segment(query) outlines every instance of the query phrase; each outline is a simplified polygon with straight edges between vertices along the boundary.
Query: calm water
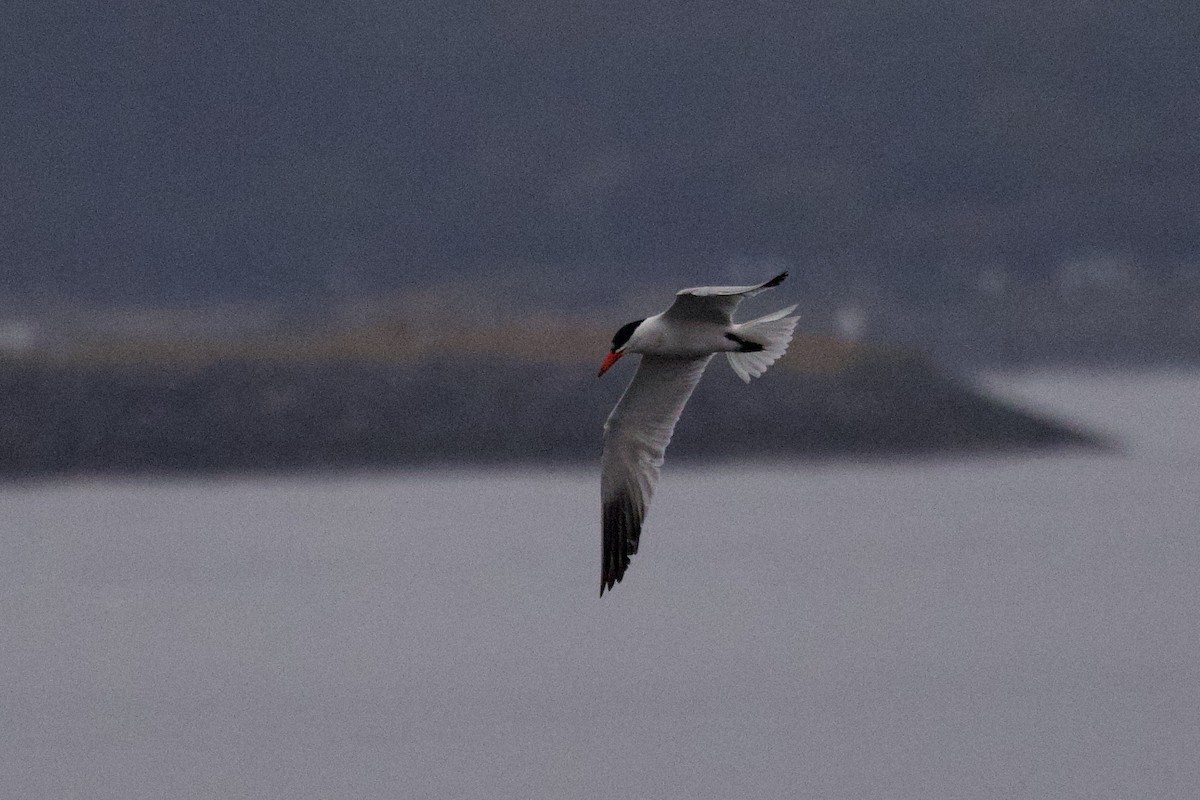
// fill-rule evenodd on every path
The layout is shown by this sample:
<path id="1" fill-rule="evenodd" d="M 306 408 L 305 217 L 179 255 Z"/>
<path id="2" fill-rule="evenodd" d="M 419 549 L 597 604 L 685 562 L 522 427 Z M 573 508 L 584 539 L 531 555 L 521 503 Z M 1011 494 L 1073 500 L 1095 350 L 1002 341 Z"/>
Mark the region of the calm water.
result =
<path id="1" fill-rule="evenodd" d="M 341 479 L 160 483 L 67 483 L 3 490 L 0 639 L 0 796 L 19 798 L 772 797 L 851 798 L 1194 798 L 1200 790 L 1200 375 L 987 376 L 988 385 L 1066 419 L 1078 419 L 1125 441 L 1123 454 L 666 470 L 641 551 L 622 586 L 598 600 L 597 478 L 588 472 L 416 474 Z"/>

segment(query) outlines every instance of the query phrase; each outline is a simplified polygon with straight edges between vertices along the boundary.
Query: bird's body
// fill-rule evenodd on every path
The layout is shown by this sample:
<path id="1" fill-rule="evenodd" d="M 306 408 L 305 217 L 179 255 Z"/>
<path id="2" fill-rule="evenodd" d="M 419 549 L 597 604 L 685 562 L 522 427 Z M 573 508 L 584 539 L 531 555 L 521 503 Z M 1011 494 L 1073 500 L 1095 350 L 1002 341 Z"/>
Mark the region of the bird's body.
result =
<path id="1" fill-rule="evenodd" d="M 798 318 L 789 316 L 795 306 L 741 324 L 732 322 L 732 313 L 741 300 L 777 285 L 787 277 L 786 272 L 760 285 L 732 287 L 700 287 L 679 291 L 672 306 L 664 312 L 623 326 L 614 337 L 612 348 L 600 371 L 601 376 L 626 353 L 643 354 L 636 374 L 605 423 L 605 445 L 602 460 L 602 569 L 601 594 L 622 579 L 631 557 L 637 550 L 641 529 L 674 427 L 709 361 L 715 353 L 725 352 L 734 371 L 746 382 L 760 375 L 785 352 Z"/>
<path id="2" fill-rule="evenodd" d="M 696 358 L 711 355 L 717 352 L 736 351 L 739 346 L 725 336 L 732 327 L 716 322 L 698 321 L 683 325 L 664 318 L 665 312 L 645 319 L 637 329 L 637 343 L 626 352 L 685 358 Z"/>

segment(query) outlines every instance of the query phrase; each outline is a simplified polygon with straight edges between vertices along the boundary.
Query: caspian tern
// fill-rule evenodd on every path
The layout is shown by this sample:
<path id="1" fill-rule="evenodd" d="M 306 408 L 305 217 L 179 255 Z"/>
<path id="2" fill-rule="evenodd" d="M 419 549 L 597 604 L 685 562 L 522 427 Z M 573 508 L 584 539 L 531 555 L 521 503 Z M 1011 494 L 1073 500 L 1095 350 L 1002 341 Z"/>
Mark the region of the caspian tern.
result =
<path id="1" fill-rule="evenodd" d="M 799 318 L 791 315 L 795 305 L 745 323 L 734 323 L 731 315 L 742 300 L 779 285 L 789 274 L 784 272 L 757 286 L 699 287 L 681 290 L 665 312 L 621 326 L 612 340 L 612 346 L 596 377 L 600 377 L 628 352 L 643 355 L 635 375 L 604 425 L 605 442 L 602 460 L 602 563 L 600 595 L 620 582 L 638 545 L 640 534 L 674 427 L 713 354 L 724 351 L 734 372 L 746 383 L 762 374 L 785 353 Z"/>

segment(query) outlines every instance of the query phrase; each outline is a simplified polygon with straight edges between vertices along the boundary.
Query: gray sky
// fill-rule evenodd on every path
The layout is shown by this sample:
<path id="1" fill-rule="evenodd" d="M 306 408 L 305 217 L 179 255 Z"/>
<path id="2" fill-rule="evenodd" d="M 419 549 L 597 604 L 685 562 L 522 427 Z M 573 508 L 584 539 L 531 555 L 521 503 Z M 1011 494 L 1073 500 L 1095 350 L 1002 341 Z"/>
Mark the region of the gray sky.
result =
<path id="1" fill-rule="evenodd" d="M 0 279 L 9 297 L 187 300 L 389 290 L 461 274 L 516 268 L 547 276 L 673 277 L 741 257 L 795 259 L 847 280 L 859 275 L 915 287 L 935 284 L 949 271 L 992 264 L 1029 276 L 1080 253 L 1116 251 L 1164 269 L 1195 256 L 1200 196 L 1194 122 L 1200 115 L 1196 9 L 1190 2 L 981 4 L 816 2 L 812 3 L 382 3 L 53 3 L 16 0 L 0 10 L 0 120 L 6 145 L 0 158 Z"/>

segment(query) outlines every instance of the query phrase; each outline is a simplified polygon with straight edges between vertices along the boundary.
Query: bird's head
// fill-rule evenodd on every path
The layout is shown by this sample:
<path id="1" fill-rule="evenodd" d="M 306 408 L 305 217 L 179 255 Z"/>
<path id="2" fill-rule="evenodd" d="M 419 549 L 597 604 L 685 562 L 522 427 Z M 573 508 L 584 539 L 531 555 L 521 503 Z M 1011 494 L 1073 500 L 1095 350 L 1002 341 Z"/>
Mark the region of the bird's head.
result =
<path id="1" fill-rule="evenodd" d="M 601 376 L 609 369 L 624 355 L 631 343 L 631 339 L 635 331 L 644 320 L 636 320 L 622 326 L 613 337 L 611 349 L 601 366 L 597 378 Z"/>

